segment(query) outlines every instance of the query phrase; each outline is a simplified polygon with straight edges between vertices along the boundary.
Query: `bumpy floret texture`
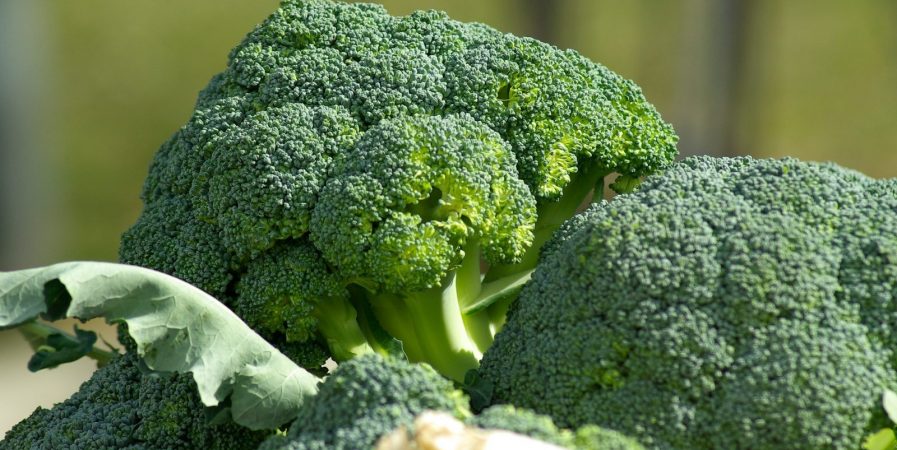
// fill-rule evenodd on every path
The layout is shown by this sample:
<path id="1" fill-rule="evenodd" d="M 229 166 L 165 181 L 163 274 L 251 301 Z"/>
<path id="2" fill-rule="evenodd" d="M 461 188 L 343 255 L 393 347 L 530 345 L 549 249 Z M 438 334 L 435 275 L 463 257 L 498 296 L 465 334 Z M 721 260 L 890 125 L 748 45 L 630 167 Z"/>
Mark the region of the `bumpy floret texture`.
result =
<path id="1" fill-rule="evenodd" d="M 242 300 L 235 305 L 235 311 L 253 328 L 264 333 L 283 332 L 288 341 L 306 342 L 313 336 L 317 327 L 317 320 L 311 313 L 319 302 L 331 299 L 336 300 L 346 295 L 345 290 L 330 272 L 318 253 L 308 242 L 285 241 L 279 244 L 247 265 L 246 270 L 236 287 L 236 291 Z"/>
<path id="2" fill-rule="evenodd" d="M 484 429 L 506 430 L 531 437 L 538 440 L 569 448 L 572 444 L 573 436 L 569 431 L 558 428 L 549 416 L 537 414 L 528 410 L 507 405 L 493 406 L 470 418 L 466 423 Z"/>
<path id="3" fill-rule="evenodd" d="M 367 450 L 373 448 L 378 438 L 402 426 L 410 427 L 417 415 L 427 410 L 444 411 L 459 417 L 467 413 L 467 400 L 460 391 L 456 391 L 451 382 L 443 378 L 430 367 L 376 354 L 368 354 L 360 356 L 340 365 L 322 384 L 318 393 L 300 411 L 286 436 L 277 436 L 265 442 L 262 448 L 266 450 Z"/>
<path id="4" fill-rule="evenodd" d="M 44 450 L 57 449 L 86 450 L 93 449 L 193 449 L 197 448 L 227 450 L 255 449 L 265 438 L 267 433 L 251 431 L 231 423 L 211 426 L 191 378 L 183 375 L 165 376 L 142 375 L 138 367 L 136 358 L 129 354 L 114 359 L 109 365 L 98 370 L 72 397 L 50 409 L 39 408 L 30 416 L 13 427 L 0 442 L 0 450 L 36 449 Z"/>
<path id="5" fill-rule="evenodd" d="M 634 440 L 620 433 L 592 425 L 584 426 L 574 432 L 557 427 L 549 416 L 541 415 L 525 409 L 518 408 L 508 405 L 495 405 L 468 420 L 468 424 L 484 429 L 505 430 L 531 437 L 535 439 L 571 449 L 582 450 L 643 450 L 643 447 Z"/>
<path id="6" fill-rule="evenodd" d="M 638 442 L 630 437 L 616 431 L 594 425 L 587 425 L 577 429 L 574 439 L 573 449 L 582 450 L 644 450 L 645 448 Z"/>
<path id="7" fill-rule="evenodd" d="M 572 51 L 564 51 L 534 40 L 501 33 L 483 25 L 458 23 L 439 12 L 417 12 L 405 17 L 390 17 L 381 6 L 316 0 L 288 0 L 231 52 L 228 65 L 200 94 L 193 117 L 162 146 L 152 163 L 143 192 L 145 210 L 135 225 L 123 235 L 120 261 L 157 269 L 186 280 L 227 303 L 280 347 L 314 341 L 313 320 L 303 314 L 316 306 L 309 300 L 321 292 L 332 292 L 333 281 L 326 275 L 317 283 L 310 275 L 328 270 L 343 288 L 354 283 L 379 292 L 432 287 L 460 264 L 464 246 L 475 240 L 490 263 L 514 263 L 531 245 L 537 205 L 558 198 L 579 173 L 619 173 L 636 177 L 664 168 L 674 159 L 676 137 L 633 83 Z M 259 274 L 278 256 L 313 262 L 308 269 L 274 271 L 264 288 Z M 281 310 L 288 304 L 296 308 L 282 318 L 250 316 Z"/>
<path id="8" fill-rule="evenodd" d="M 464 256 L 460 247 L 469 240 L 479 240 L 485 258 L 491 262 L 509 262 L 522 255 L 532 240 L 532 229 L 536 221 L 535 202 L 524 183 L 518 179 L 512 150 L 496 133 L 465 115 L 425 116 L 384 121 L 367 132 L 322 192 L 312 218 L 311 237 L 327 260 L 336 265 L 344 276 L 367 280 L 367 284 L 382 284 L 387 292 L 419 291 L 439 285 L 447 271 Z"/>
<path id="9" fill-rule="evenodd" d="M 495 384 L 496 402 L 508 402 L 551 415 L 562 427 L 592 423 L 633 435 L 652 448 L 705 449 L 858 448 L 878 411 L 881 392 L 897 380 L 894 362 L 895 334 L 893 330 L 897 301 L 897 181 L 874 180 L 835 165 L 807 163 L 795 160 L 715 159 L 701 157 L 686 160 L 660 176 L 649 177 L 638 191 L 594 207 L 559 235 L 508 316 L 508 323 L 484 356 L 480 375 Z"/>

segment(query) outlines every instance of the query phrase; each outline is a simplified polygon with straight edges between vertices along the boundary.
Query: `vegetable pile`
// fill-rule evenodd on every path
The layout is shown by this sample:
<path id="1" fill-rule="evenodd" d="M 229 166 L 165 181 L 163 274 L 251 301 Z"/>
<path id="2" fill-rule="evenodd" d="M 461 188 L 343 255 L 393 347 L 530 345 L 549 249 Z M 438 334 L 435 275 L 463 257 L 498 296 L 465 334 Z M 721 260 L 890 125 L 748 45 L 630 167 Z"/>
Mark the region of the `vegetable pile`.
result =
<path id="1" fill-rule="evenodd" d="M 73 397 L 49 410 L 39 409 L 7 434 L 0 448 L 69 448 L 369 449 L 413 427 L 426 411 L 442 411 L 473 428 L 508 430 L 563 449 L 852 449 L 897 446 L 881 397 L 896 385 L 897 303 L 897 180 L 874 180 L 835 165 L 783 160 L 695 157 L 675 164 L 677 138 L 634 84 L 576 53 L 428 11 L 392 18 L 381 6 L 314 0 L 287 0 L 232 51 L 227 68 L 201 92 L 192 118 L 159 149 L 144 186 L 142 216 L 122 237 L 119 263 L 68 263 L 0 275 L 0 328 L 47 326 L 36 319 L 103 317 L 120 325 L 124 354 L 98 356 L 91 333 L 45 332 L 33 367 L 49 367 L 88 355 L 106 364 Z M 605 202 L 603 188 L 607 177 L 618 196 Z"/>

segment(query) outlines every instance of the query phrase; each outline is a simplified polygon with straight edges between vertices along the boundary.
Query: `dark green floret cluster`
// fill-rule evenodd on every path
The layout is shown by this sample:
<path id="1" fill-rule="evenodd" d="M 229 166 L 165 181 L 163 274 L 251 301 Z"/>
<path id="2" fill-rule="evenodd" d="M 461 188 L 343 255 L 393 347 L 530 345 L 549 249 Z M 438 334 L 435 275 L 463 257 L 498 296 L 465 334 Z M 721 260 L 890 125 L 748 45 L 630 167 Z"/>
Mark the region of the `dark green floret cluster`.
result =
<path id="1" fill-rule="evenodd" d="M 13 427 L 0 442 L 0 450 L 111 449 L 145 450 L 156 449 L 191 449 L 232 450 L 255 448 L 264 440 L 268 433 L 251 431 L 227 421 L 221 424 L 214 424 L 198 396 L 193 381 L 189 376 L 175 375 L 141 374 L 136 356 L 129 354 L 115 358 L 109 365 L 98 370 L 73 396 L 49 409 L 39 408 L 30 416 Z"/>
<path id="2" fill-rule="evenodd" d="M 428 410 L 445 411 L 460 419 L 470 415 L 465 395 L 430 367 L 376 354 L 361 355 L 341 365 L 322 383 L 319 393 L 301 411 L 286 436 L 274 436 L 264 443 L 260 450 L 368 450 L 373 448 L 379 438 L 402 426 L 411 427 L 416 415 Z"/>
<path id="3" fill-rule="evenodd" d="M 153 161 L 142 195 L 146 207 L 136 224 L 122 236 L 120 261 L 162 271 L 186 280 L 225 302 L 258 332 L 313 371 L 329 356 L 339 361 L 389 347 L 388 340 L 398 341 L 412 361 L 425 361 L 459 382 L 477 363 L 504 320 L 502 312 L 535 267 L 541 246 L 609 174 L 618 173 L 620 188 L 673 162 L 677 137 L 632 82 L 570 50 L 502 33 L 483 25 L 455 22 L 439 11 L 420 11 L 404 17 L 390 17 L 382 6 L 315 0 L 287 0 L 231 52 L 227 67 L 201 93 L 191 120 L 164 144 Z M 479 314 L 461 314 L 476 307 Z"/>
<path id="4" fill-rule="evenodd" d="M 527 410 L 504 405 L 492 407 L 475 416 L 471 415 L 466 396 L 451 383 L 428 365 L 410 363 L 406 361 L 374 353 L 360 356 L 342 364 L 322 383 L 319 393 L 303 408 L 286 435 L 276 435 L 266 440 L 259 450 L 368 450 L 374 448 L 380 438 L 399 428 L 413 430 L 415 417 L 427 411 L 444 412 L 475 427 L 492 430 L 504 430 L 531 437 L 540 441 L 575 450 L 644 450 L 639 444 L 617 432 L 590 425 L 573 432 L 558 428 L 550 417 L 537 414 Z"/>
<path id="5" fill-rule="evenodd" d="M 652 448 L 707 449 L 856 449 L 869 432 L 877 430 L 882 392 L 897 383 L 895 318 L 897 307 L 897 181 L 875 180 L 835 165 L 806 163 L 795 160 L 720 159 L 692 157 L 659 175 L 647 178 L 638 191 L 595 206 L 563 228 L 551 244 L 532 280 L 511 307 L 505 327 L 484 357 L 479 375 L 494 384 L 496 403 L 508 402 L 549 415 L 561 426 L 595 424 L 635 435 Z"/>

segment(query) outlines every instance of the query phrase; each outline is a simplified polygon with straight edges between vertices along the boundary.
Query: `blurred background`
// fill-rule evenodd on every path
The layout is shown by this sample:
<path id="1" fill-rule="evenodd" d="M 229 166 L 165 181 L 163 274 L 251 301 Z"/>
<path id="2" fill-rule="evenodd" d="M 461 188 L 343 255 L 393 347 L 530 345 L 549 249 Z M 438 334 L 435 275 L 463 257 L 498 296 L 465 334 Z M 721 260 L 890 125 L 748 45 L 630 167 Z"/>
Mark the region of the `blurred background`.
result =
<path id="1" fill-rule="evenodd" d="M 833 161 L 877 177 L 897 177 L 897 1 L 877 0 L 850 2 L 835 0 L 517 0 L 383 0 L 392 14 L 403 15 L 415 9 L 438 8 L 459 20 L 484 22 L 506 32 L 536 37 L 564 48 L 573 48 L 641 85 L 648 99 L 679 132 L 682 155 L 696 154 L 774 156 L 795 156 L 806 160 Z M 276 0 L 97 0 L 87 3 L 40 0 L 0 0 L 0 271 L 70 260 L 115 260 L 119 235 L 136 220 L 141 208 L 138 195 L 150 160 L 157 147 L 188 119 L 197 93 L 225 65 L 228 50 L 278 5 Z M 47 407 L 69 396 L 96 366 L 87 360 L 33 375 L 24 368 L 31 350 L 20 336 L 9 331 L 0 334 L 0 435 L 39 405 Z"/>

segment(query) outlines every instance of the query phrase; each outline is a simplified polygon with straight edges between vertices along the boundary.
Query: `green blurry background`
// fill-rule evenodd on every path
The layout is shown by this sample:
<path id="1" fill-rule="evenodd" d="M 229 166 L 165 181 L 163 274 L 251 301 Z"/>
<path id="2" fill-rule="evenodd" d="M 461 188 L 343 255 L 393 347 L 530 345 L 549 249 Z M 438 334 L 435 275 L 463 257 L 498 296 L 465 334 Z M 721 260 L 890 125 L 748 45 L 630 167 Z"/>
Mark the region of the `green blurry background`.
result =
<path id="1" fill-rule="evenodd" d="M 504 31 L 538 37 L 562 47 L 574 48 L 640 84 L 649 98 L 680 133 L 682 154 L 785 156 L 834 161 L 877 177 L 897 177 L 897 1 L 775 0 L 391 0 L 382 2 L 396 15 L 416 9 L 438 7 L 459 20 L 484 22 Z M 115 260 L 118 236 L 135 220 L 141 208 L 138 196 L 152 153 L 189 117 L 196 94 L 212 75 L 224 67 L 228 50 L 278 4 L 271 0 L 96 0 L 89 2 L 52 2 L 48 0 L 0 0 L 0 271 L 73 259 Z M 87 361 L 40 374 L 27 374 L 24 369 L 29 349 L 16 334 L 0 332 L 0 435 L 38 405 L 47 406 L 68 396 L 94 369 Z"/>

